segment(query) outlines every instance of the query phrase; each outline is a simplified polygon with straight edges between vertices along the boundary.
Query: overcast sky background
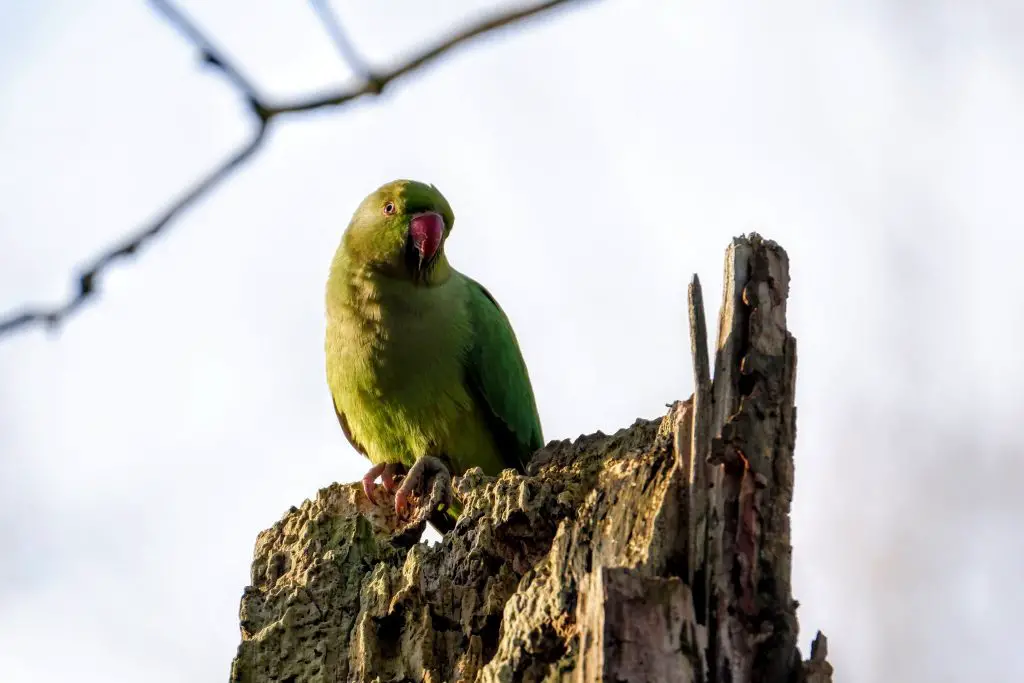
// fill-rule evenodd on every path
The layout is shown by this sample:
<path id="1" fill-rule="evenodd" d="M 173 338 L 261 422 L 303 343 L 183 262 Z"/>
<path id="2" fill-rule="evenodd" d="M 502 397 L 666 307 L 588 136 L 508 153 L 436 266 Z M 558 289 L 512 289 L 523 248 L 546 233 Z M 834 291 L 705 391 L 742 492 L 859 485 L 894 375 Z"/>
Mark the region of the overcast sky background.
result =
<path id="1" fill-rule="evenodd" d="M 797 486 L 793 512 L 795 581 L 803 652 L 819 627 L 830 637 L 831 658 L 842 681 L 1017 681 L 1024 672 L 1019 632 L 1024 467 L 1021 269 L 1024 246 L 1024 6 L 1016 1 L 840 2 L 597 2 L 474 42 L 431 69 L 396 83 L 386 98 L 279 123 L 258 158 L 184 216 L 137 260 L 104 276 L 102 296 L 53 337 L 38 329 L 0 340 L 0 677 L 6 683 L 225 680 L 238 641 L 237 610 L 256 534 L 322 486 L 359 477 L 368 465 L 347 446 L 331 410 L 323 370 L 323 291 L 329 261 L 352 210 L 368 191 L 398 176 L 433 182 L 448 196 L 458 217 L 448 251 L 455 266 L 486 283 L 510 315 L 529 364 L 547 440 L 622 427 L 691 393 L 684 291 L 692 272 L 701 274 L 711 317 L 720 302 L 723 251 L 732 236 L 754 229 L 780 242 L 791 256 L 790 325 L 799 343 Z M 250 125 L 238 96 L 216 74 L 199 68 L 194 50 L 139 0 L 0 2 L 0 313 L 28 301 L 55 302 L 69 294 L 72 270 L 145 220 L 244 140 Z M 351 78 L 305 1 L 193 0 L 184 5 L 269 95 L 287 98 Z M 335 5 L 363 53 L 388 64 L 493 2 L 338 1 Z"/>

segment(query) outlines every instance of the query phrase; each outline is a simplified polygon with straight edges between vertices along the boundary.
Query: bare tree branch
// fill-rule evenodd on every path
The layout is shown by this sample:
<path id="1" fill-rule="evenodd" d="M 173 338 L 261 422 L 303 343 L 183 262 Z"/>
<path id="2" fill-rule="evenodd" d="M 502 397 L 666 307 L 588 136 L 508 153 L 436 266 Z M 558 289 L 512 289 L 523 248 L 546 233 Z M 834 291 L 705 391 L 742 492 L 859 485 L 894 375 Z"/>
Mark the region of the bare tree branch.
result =
<path id="1" fill-rule="evenodd" d="M 310 4 L 319 17 L 326 31 L 334 43 L 341 57 L 357 75 L 367 81 L 373 81 L 377 80 L 366 62 L 357 51 L 349 38 L 336 14 L 332 11 L 330 0 L 310 0 Z"/>
<path id="2" fill-rule="evenodd" d="M 396 68 L 379 76 L 377 82 L 367 82 L 360 88 L 312 97 L 274 108 L 274 114 L 304 112 L 322 108 L 343 105 L 355 98 L 370 94 L 379 94 L 388 83 L 422 67 L 435 60 L 457 46 L 479 36 L 499 29 L 527 18 L 537 15 L 564 4 L 582 4 L 586 0 L 549 0 L 528 8 L 495 16 L 465 28 Z"/>
<path id="3" fill-rule="evenodd" d="M 97 278 L 114 262 L 133 256 L 149 241 L 165 232 L 181 212 L 213 189 L 260 150 L 270 123 L 279 116 L 302 113 L 329 107 L 340 107 L 361 97 L 378 95 L 392 82 L 435 61 L 463 43 L 562 5 L 582 4 L 585 0 L 548 0 L 527 8 L 484 18 L 464 28 L 389 70 L 373 75 L 347 41 L 339 23 L 324 0 L 310 0 L 342 55 L 362 80 L 354 87 L 271 105 L 261 96 L 256 88 L 195 24 L 187 15 L 165 0 L 149 0 L 155 9 L 199 50 L 204 61 L 221 71 L 227 79 L 246 99 L 257 125 L 249 142 L 214 169 L 172 203 L 154 220 L 103 252 L 77 275 L 77 291 L 64 303 L 53 307 L 27 306 L 0 319 L 0 337 L 37 324 L 56 328 L 97 294 Z"/>
<path id="4" fill-rule="evenodd" d="M 222 54 L 188 17 L 170 3 L 163 0 L 149 0 L 155 9 L 162 14 L 171 25 L 178 30 L 192 43 L 200 50 L 204 61 L 213 65 L 223 71 L 230 81 L 252 101 L 259 102 L 260 98 L 256 89 Z"/>

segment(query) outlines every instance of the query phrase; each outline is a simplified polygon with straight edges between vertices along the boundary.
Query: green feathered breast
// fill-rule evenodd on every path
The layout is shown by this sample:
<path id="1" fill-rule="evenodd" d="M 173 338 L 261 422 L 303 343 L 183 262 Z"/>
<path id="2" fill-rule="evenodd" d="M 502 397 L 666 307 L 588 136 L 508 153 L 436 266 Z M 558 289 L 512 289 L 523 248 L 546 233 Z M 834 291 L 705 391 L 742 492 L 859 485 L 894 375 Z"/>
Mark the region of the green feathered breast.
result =
<path id="1" fill-rule="evenodd" d="M 351 444 L 374 463 L 396 462 L 409 467 L 421 456 L 432 455 L 448 462 L 456 475 L 476 465 L 492 476 L 509 467 L 523 472 L 530 455 L 543 445 L 542 430 L 527 369 L 509 321 L 492 296 L 477 282 L 453 270 L 447 283 L 427 289 L 358 274 L 348 286 L 338 286 L 328 323 L 327 356 L 328 381 L 340 422 Z"/>

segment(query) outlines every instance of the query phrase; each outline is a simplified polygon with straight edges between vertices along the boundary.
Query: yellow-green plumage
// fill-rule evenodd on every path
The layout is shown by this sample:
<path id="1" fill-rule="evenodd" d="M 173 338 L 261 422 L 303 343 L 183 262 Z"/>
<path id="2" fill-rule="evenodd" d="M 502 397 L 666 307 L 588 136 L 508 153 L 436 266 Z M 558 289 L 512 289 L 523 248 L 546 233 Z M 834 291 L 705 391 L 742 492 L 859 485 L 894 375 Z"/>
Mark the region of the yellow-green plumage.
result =
<path id="1" fill-rule="evenodd" d="M 492 476 L 507 468 L 523 469 L 530 455 L 544 443 L 530 380 L 514 334 L 505 314 L 481 285 L 450 267 L 443 249 L 455 219 L 447 200 L 431 185 L 402 180 L 386 184 L 367 197 L 356 211 L 336 252 L 327 286 L 326 366 L 328 382 L 338 417 L 352 445 L 374 463 L 401 463 L 409 468 L 420 456 L 440 457 L 456 475 L 476 465 Z M 426 262 L 410 237 L 410 221 L 428 214 L 440 215 L 444 232 L 436 252 Z"/>

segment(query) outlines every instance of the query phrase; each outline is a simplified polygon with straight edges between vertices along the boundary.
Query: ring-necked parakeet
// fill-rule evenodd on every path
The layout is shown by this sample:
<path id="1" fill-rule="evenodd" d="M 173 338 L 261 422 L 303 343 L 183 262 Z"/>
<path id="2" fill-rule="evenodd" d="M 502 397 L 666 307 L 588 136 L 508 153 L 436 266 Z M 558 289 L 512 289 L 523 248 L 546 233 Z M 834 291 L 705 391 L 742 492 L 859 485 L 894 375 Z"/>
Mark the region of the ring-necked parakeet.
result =
<path id="1" fill-rule="evenodd" d="M 477 465 L 492 476 L 509 467 L 523 471 L 531 454 L 543 445 L 542 430 L 528 373 L 512 328 L 502 309 L 483 286 L 450 266 L 444 248 L 455 218 L 448 202 L 434 186 L 413 181 L 399 180 L 381 186 L 362 201 L 351 219 L 332 262 L 326 293 L 327 324 L 325 345 L 327 377 L 339 423 L 352 446 L 375 464 L 362 480 L 366 495 L 374 501 L 377 476 L 389 492 L 395 491 L 395 508 L 401 518 L 405 515 L 409 494 L 421 487 L 428 472 L 447 485 L 451 477 Z M 396 492 L 394 477 L 409 469 Z M 449 512 L 452 516 L 450 489 L 445 490 Z"/>

